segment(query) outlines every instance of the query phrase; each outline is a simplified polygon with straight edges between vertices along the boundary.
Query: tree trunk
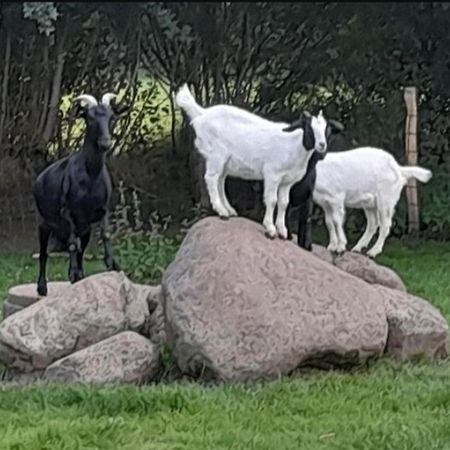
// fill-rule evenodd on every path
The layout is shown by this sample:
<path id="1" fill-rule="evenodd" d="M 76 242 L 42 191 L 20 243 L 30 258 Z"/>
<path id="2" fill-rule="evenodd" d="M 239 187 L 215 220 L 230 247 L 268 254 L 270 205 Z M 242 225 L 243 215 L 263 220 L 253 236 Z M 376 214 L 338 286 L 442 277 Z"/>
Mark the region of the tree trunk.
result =
<path id="1" fill-rule="evenodd" d="M 5 46 L 5 56 L 3 69 L 2 86 L 2 93 L 0 109 L 0 146 L 3 139 L 4 132 L 4 128 L 6 116 L 7 102 L 7 96 L 9 76 L 9 72 L 11 52 L 11 36 L 9 31 L 7 31 L 7 34 Z"/>
<path id="2" fill-rule="evenodd" d="M 45 147 L 51 139 L 55 124 L 59 107 L 61 86 L 66 54 L 64 50 L 64 46 L 66 33 L 64 31 L 56 47 L 56 65 L 52 85 L 49 109 L 46 123 L 42 137 L 42 142 Z"/>

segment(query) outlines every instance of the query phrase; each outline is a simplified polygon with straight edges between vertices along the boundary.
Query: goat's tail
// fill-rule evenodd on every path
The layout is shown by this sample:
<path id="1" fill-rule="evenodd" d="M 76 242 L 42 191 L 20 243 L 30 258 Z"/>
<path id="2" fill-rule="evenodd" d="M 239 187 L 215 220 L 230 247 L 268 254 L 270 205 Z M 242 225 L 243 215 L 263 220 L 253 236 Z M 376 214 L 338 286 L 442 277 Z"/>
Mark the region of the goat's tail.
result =
<path id="1" fill-rule="evenodd" d="M 184 84 L 178 91 L 175 97 L 175 100 L 179 107 L 183 109 L 188 116 L 191 121 L 204 113 L 205 109 L 198 105 L 194 97 L 191 93 L 187 85 L 188 84 Z"/>
<path id="2" fill-rule="evenodd" d="M 400 171 L 403 176 L 407 179 L 416 179 L 423 183 L 427 183 L 432 177 L 432 173 L 430 170 L 417 166 L 400 166 Z"/>

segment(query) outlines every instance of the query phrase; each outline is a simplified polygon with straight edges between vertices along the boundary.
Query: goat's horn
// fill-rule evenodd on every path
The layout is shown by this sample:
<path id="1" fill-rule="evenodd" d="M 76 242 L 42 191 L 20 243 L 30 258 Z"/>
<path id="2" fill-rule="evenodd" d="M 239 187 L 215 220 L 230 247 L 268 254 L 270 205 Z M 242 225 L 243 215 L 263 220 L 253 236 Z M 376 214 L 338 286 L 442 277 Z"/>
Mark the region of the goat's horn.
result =
<path id="1" fill-rule="evenodd" d="M 117 97 L 117 95 L 112 93 L 107 93 L 102 96 L 102 98 L 101 103 L 108 106 L 109 104 L 110 106 L 110 102 L 112 99 Z"/>
<path id="2" fill-rule="evenodd" d="M 88 107 L 93 107 L 98 105 L 98 103 L 96 99 L 91 95 L 83 94 L 85 95 L 81 95 L 75 98 L 74 101 L 84 101 L 87 103 Z"/>

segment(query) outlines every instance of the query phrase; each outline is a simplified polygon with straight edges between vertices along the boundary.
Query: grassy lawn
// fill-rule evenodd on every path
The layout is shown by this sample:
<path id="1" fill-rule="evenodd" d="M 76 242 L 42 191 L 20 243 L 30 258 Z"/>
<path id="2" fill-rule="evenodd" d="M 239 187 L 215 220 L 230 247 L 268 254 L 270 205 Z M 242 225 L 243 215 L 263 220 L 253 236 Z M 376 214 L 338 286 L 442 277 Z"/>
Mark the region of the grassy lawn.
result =
<path id="1" fill-rule="evenodd" d="M 308 449 L 421 449 L 450 449 L 450 364 L 398 363 L 382 360 L 371 363 L 370 367 L 351 372 L 319 372 L 295 378 L 286 378 L 269 384 L 204 386 L 186 382 L 169 385 L 138 387 L 38 387 L 0 390 L 0 449 L 30 450 L 91 449 L 168 450 L 256 449 L 261 450 Z M 379 261 L 398 271 L 412 292 L 431 300 L 450 320 L 450 279 L 447 275 L 450 259 L 450 244 L 426 242 L 408 243 L 390 240 Z M 37 262 L 24 255 L 5 255 L 0 257 L 0 298 L 4 298 L 8 288 L 16 283 L 35 281 Z M 51 279 L 66 279 L 66 260 L 50 260 L 49 272 Z M 103 270 L 102 262 L 93 260 L 86 263 L 89 274 Z M 175 249 L 170 249 L 161 256 L 162 264 L 167 264 Z M 121 263 L 126 269 L 128 260 L 122 258 Z"/>

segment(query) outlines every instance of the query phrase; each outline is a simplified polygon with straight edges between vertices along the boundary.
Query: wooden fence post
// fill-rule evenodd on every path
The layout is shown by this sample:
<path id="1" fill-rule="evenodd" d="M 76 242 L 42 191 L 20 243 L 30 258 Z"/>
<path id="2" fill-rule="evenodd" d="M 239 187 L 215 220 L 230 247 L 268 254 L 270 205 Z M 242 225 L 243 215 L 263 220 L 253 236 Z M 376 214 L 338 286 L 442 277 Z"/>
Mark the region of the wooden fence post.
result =
<path id="1" fill-rule="evenodd" d="M 407 114 L 406 119 L 405 142 L 405 148 L 407 164 L 410 165 L 417 165 L 418 158 L 417 137 L 417 89 L 414 87 L 406 87 L 404 90 L 404 99 L 406 104 Z M 418 191 L 417 181 L 414 179 L 408 182 L 406 186 L 408 217 L 408 234 L 418 234 L 420 225 L 419 218 Z"/>

